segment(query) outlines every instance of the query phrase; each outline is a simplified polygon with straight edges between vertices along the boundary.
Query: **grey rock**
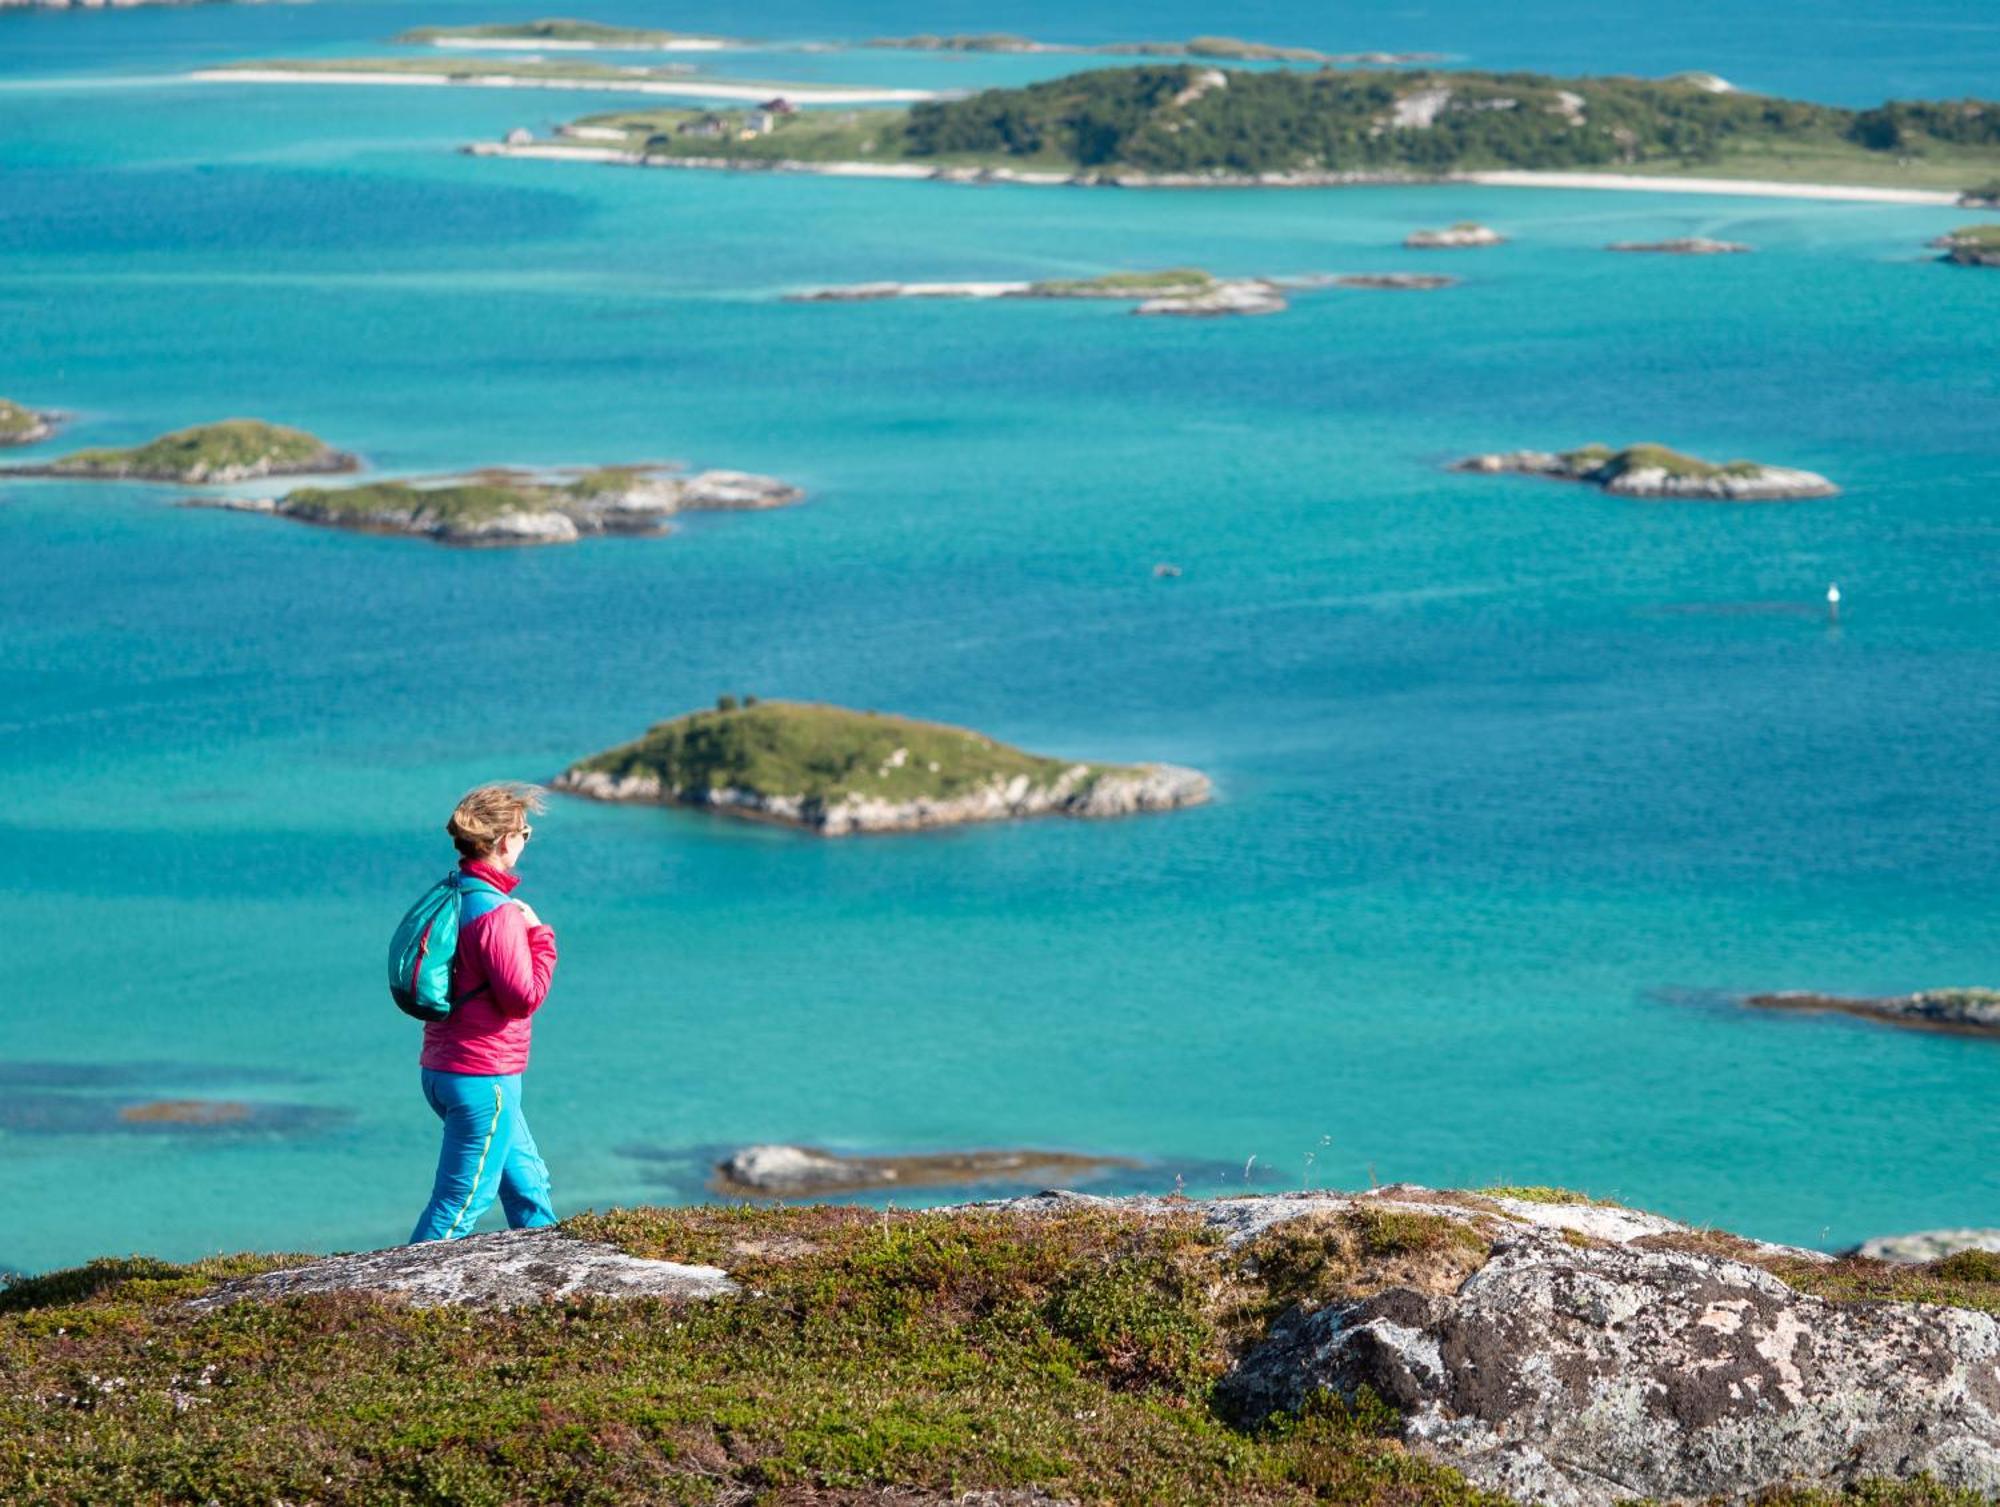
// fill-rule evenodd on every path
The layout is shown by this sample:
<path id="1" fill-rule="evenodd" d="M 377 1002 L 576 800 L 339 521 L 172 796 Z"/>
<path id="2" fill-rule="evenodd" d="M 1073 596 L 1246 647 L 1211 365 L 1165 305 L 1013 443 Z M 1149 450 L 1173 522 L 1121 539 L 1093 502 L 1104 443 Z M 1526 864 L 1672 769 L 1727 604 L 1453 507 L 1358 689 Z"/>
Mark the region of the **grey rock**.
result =
<path id="1" fill-rule="evenodd" d="M 1463 222 L 1441 229 L 1426 229 L 1413 232 L 1406 237 L 1403 243 L 1407 249 L 1466 249 L 1488 247 L 1502 244 L 1504 238 L 1489 227 L 1471 222 Z"/>
<path id="2" fill-rule="evenodd" d="M 1404 1412 L 1404 1441 L 1488 1488 L 1553 1507 L 1603 1507 L 1636 1495 L 1665 1500 L 1742 1499 L 1783 1484 L 1847 1485 L 1871 1478 L 1908 1479 L 1927 1472 L 1946 1485 L 2000 1496 L 2000 1320 L 1980 1312 L 1902 1303 L 1840 1305 L 1801 1294 L 1761 1268 L 1721 1257 L 1623 1245 L 1582 1249 L 1549 1232 L 1526 1231 L 1498 1243 L 1493 1259 L 1449 1298 L 1393 1289 L 1352 1304 L 1289 1314 L 1224 1383 L 1227 1403 L 1247 1418 L 1295 1408 L 1321 1389 L 1350 1396 L 1365 1385 Z"/>
<path id="3" fill-rule="evenodd" d="M 1047 783 L 1037 784 L 1025 774 L 987 784 L 957 796 L 896 800 L 852 794 L 834 804 L 803 795 L 761 792 L 732 786 L 668 789 L 655 774 L 641 773 L 618 776 L 576 765 L 553 781 L 556 789 L 594 799 L 624 802 L 681 803 L 802 827 L 824 836 L 912 830 L 1051 815 L 1093 819 L 1176 809 L 1206 802 L 1212 793 L 1209 779 L 1196 770 L 1156 763 L 1093 774 L 1079 763 Z"/>
<path id="4" fill-rule="evenodd" d="M 270 1300 L 314 1292 L 367 1292 L 400 1298 L 417 1307 L 468 1306 L 503 1308 L 576 1296 L 706 1299 L 736 1293 L 737 1285 L 719 1268 L 636 1258 L 606 1244 L 578 1240 L 554 1228 L 503 1232 L 368 1252 L 335 1255 L 303 1265 L 222 1283 L 188 1305 L 203 1310 L 246 1300 Z"/>
<path id="5" fill-rule="evenodd" d="M 1913 1028 L 1965 1034 L 2000 1035 L 2000 990 L 1981 987 L 1954 987 L 1925 990 L 1900 996 L 1860 997 L 1828 995 L 1807 991 L 1787 991 L 1747 996 L 1745 1003 L 1758 1008 L 1791 1010 L 1809 1013 L 1842 1013 Z"/>

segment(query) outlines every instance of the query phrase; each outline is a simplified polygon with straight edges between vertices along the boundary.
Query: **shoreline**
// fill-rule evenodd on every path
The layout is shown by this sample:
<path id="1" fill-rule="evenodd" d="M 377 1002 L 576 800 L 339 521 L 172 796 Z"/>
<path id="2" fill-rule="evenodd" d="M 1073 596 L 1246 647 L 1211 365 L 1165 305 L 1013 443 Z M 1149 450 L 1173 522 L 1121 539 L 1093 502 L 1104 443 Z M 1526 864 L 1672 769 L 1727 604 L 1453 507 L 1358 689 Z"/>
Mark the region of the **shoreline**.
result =
<path id="1" fill-rule="evenodd" d="M 666 157 L 610 148 L 572 148 L 550 140 L 517 145 L 478 141 L 461 148 L 467 155 L 694 170 L 809 174 L 817 176 L 967 183 L 1151 189 L 1340 188 L 1346 187 L 1459 186 L 1723 195 L 1842 202 L 1958 207 L 1961 195 L 1954 191 L 1717 178 L 1682 178 L 1659 175 L 1513 171 L 1481 171 L 1431 176 L 1397 173 L 1330 173 L 1215 176 L 1173 175 L 1097 175 L 1089 171 L 938 166 L 912 162 L 813 161 L 786 158 Z"/>
<path id="2" fill-rule="evenodd" d="M 759 102 L 777 93 L 805 104 L 869 104 L 919 102 L 940 98 L 939 92 L 909 89 L 740 83 L 700 80 L 548 78 L 507 74 L 461 76 L 439 73 L 344 71 L 301 71 L 249 68 L 196 70 L 184 76 L 192 82 L 354 86 L 358 85 L 565 90 L 662 95 L 671 97 Z"/>
<path id="3" fill-rule="evenodd" d="M 659 42 L 614 44 L 570 40 L 500 39 L 481 39 L 450 37 L 429 39 L 404 45 L 474 51 L 567 52 L 715 52 L 743 46 L 724 38 L 692 37 Z"/>

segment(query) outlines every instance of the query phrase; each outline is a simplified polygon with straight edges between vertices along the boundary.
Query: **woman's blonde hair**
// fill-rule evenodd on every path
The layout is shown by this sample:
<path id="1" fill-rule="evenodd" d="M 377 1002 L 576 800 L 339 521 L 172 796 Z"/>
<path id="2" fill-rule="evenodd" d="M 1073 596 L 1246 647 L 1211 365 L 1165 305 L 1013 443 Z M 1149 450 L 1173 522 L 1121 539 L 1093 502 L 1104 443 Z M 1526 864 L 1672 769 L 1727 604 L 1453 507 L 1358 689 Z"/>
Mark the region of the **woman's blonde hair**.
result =
<path id="1" fill-rule="evenodd" d="M 528 813 L 539 813 L 546 808 L 542 788 L 528 783 L 508 782 L 483 785 L 468 792 L 458 803 L 445 827 L 461 856 L 471 859 L 483 858 L 495 851 L 503 838 L 523 828 Z"/>

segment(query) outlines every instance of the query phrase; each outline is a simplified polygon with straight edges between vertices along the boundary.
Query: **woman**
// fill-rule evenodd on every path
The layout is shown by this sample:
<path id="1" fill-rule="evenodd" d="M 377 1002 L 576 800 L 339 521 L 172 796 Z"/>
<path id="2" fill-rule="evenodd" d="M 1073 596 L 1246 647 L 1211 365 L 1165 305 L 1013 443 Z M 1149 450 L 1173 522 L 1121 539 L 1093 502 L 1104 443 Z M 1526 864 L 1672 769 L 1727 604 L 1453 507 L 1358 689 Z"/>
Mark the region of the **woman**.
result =
<path id="1" fill-rule="evenodd" d="M 506 898 L 480 914 L 468 903 L 458 935 L 452 1012 L 445 1021 L 426 1023 L 420 1061 L 425 1098 L 444 1123 L 443 1144 L 431 1198 L 411 1235 L 411 1243 L 464 1237 L 470 1233 L 498 1194 L 512 1228 L 532 1228 L 554 1223 L 547 1172 L 521 1110 L 522 1074 L 527 1064 L 533 1015 L 546 999 L 556 961 L 555 936 L 524 900 Z M 461 856 L 460 872 L 509 898 L 520 880 L 516 868 L 533 830 L 526 817 L 543 809 L 542 791 L 532 785 L 496 784 L 475 788 L 459 802 L 446 827 Z"/>

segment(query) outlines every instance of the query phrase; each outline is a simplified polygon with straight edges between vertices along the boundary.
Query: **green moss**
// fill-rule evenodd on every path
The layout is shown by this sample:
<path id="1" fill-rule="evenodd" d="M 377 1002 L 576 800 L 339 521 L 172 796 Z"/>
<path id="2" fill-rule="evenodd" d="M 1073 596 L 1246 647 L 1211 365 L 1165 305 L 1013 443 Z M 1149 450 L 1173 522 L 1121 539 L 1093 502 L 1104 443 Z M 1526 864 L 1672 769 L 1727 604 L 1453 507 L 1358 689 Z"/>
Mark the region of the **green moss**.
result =
<path id="1" fill-rule="evenodd" d="M 82 450 L 52 463 L 50 469 L 59 473 L 84 476 L 126 476 L 195 482 L 222 471 L 239 468 L 281 470 L 327 465 L 328 470 L 342 468 L 328 462 L 338 459 L 323 441 L 303 431 L 258 420 L 233 419 L 176 431 L 135 448 Z"/>
<path id="2" fill-rule="evenodd" d="M 1388 1439 L 1397 1415 L 1375 1398 L 1324 1399 L 1255 1431 L 1231 1427 L 1213 1406 L 1215 1380 L 1242 1339 L 1231 1318 L 1433 1272 L 1441 1281 L 1470 1268 L 1411 1263 L 1482 1258 L 1431 1226 L 1307 1220 L 1269 1232 L 1246 1253 L 1228 1250 L 1195 1216 L 1147 1220 L 1110 1208 L 1024 1219 L 974 1210 L 907 1212 L 825 1207 L 636 1209 L 578 1216 L 565 1227 L 651 1257 L 720 1262 L 746 1286 L 742 1296 L 702 1302 L 572 1299 L 504 1311 L 416 1309 L 358 1294 L 316 1294 L 193 1312 L 178 1301 L 215 1279 L 299 1258 L 233 1257 L 181 1267 L 138 1257 L 15 1282 L 0 1295 L 0 1500 L 69 1507 L 109 1503 L 566 1504 L 612 1507 L 742 1500 L 871 1500 L 895 1487 L 913 1496 L 1025 1487 L 1092 1504 L 1235 1501 L 1277 1507 L 1321 1501 L 1352 1507 L 1505 1507 Z M 1973 1507 L 1975 1498 L 1921 1482 L 1765 1498 L 1784 1507 Z"/>
<path id="3" fill-rule="evenodd" d="M 576 768 L 618 776 L 651 775 L 673 792 L 734 788 L 771 796 L 792 796 L 832 804 L 851 794 L 895 800 L 946 799 L 1021 776 L 1038 786 L 1053 781 L 1074 763 L 1032 755 L 966 729 L 819 704 L 767 700 L 756 705 L 692 713 L 657 725 L 635 741 L 582 761 Z"/>
<path id="4" fill-rule="evenodd" d="M 645 480 L 648 473 L 645 468 L 631 467 L 602 467 L 591 470 L 563 485 L 562 490 L 572 497 L 587 501 L 623 495 Z"/>
<path id="5" fill-rule="evenodd" d="M 1761 1263 L 1800 1291 L 1841 1301 L 1901 1301 L 1933 1303 L 2000 1314 L 2000 1254 L 1967 1250 L 1931 1263 L 1905 1265 L 1850 1258 L 1831 1263 L 1777 1261 Z"/>
<path id="6" fill-rule="evenodd" d="M 1594 1198 L 1585 1193 L 1558 1187 L 1538 1185 L 1494 1185 L 1477 1190 L 1490 1197 L 1509 1199 L 1537 1204 L 1600 1207 L 1620 1207 L 1615 1201 Z"/>
<path id="7" fill-rule="evenodd" d="M 68 1304 L 0 1315 L 0 1499 L 73 1507 L 107 1501 L 628 1504 L 856 1494 L 896 1485 L 926 1494 L 1027 1486 L 1091 1502 L 1340 1500 L 1358 1507 L 1499 1507 L 1499 1503 L 1378 1436 L 1393 1414 L 1323 1406 L 1254 1434 L 1227 1426 L 1209 1404 L 1229 1351 L 1214 1314 L 1234 1260 L 1194 1218 L 1146 1222 L 1109 1210 L 1024 1220 L 969 1211 L 912 1213 L 820 1208 L 793 1210 L 632 1210 L 569 1221 L 578 1235 L 615 1238 L 641 1254 L 721 1260 L 756 1292 L 715 1302 L 569 1301 L 504 1312 L 416 1310 L 352 1295 L 315 1295 L 196 1314 L 176 1305 L 158 1265 L 45 1288 Z"/>

